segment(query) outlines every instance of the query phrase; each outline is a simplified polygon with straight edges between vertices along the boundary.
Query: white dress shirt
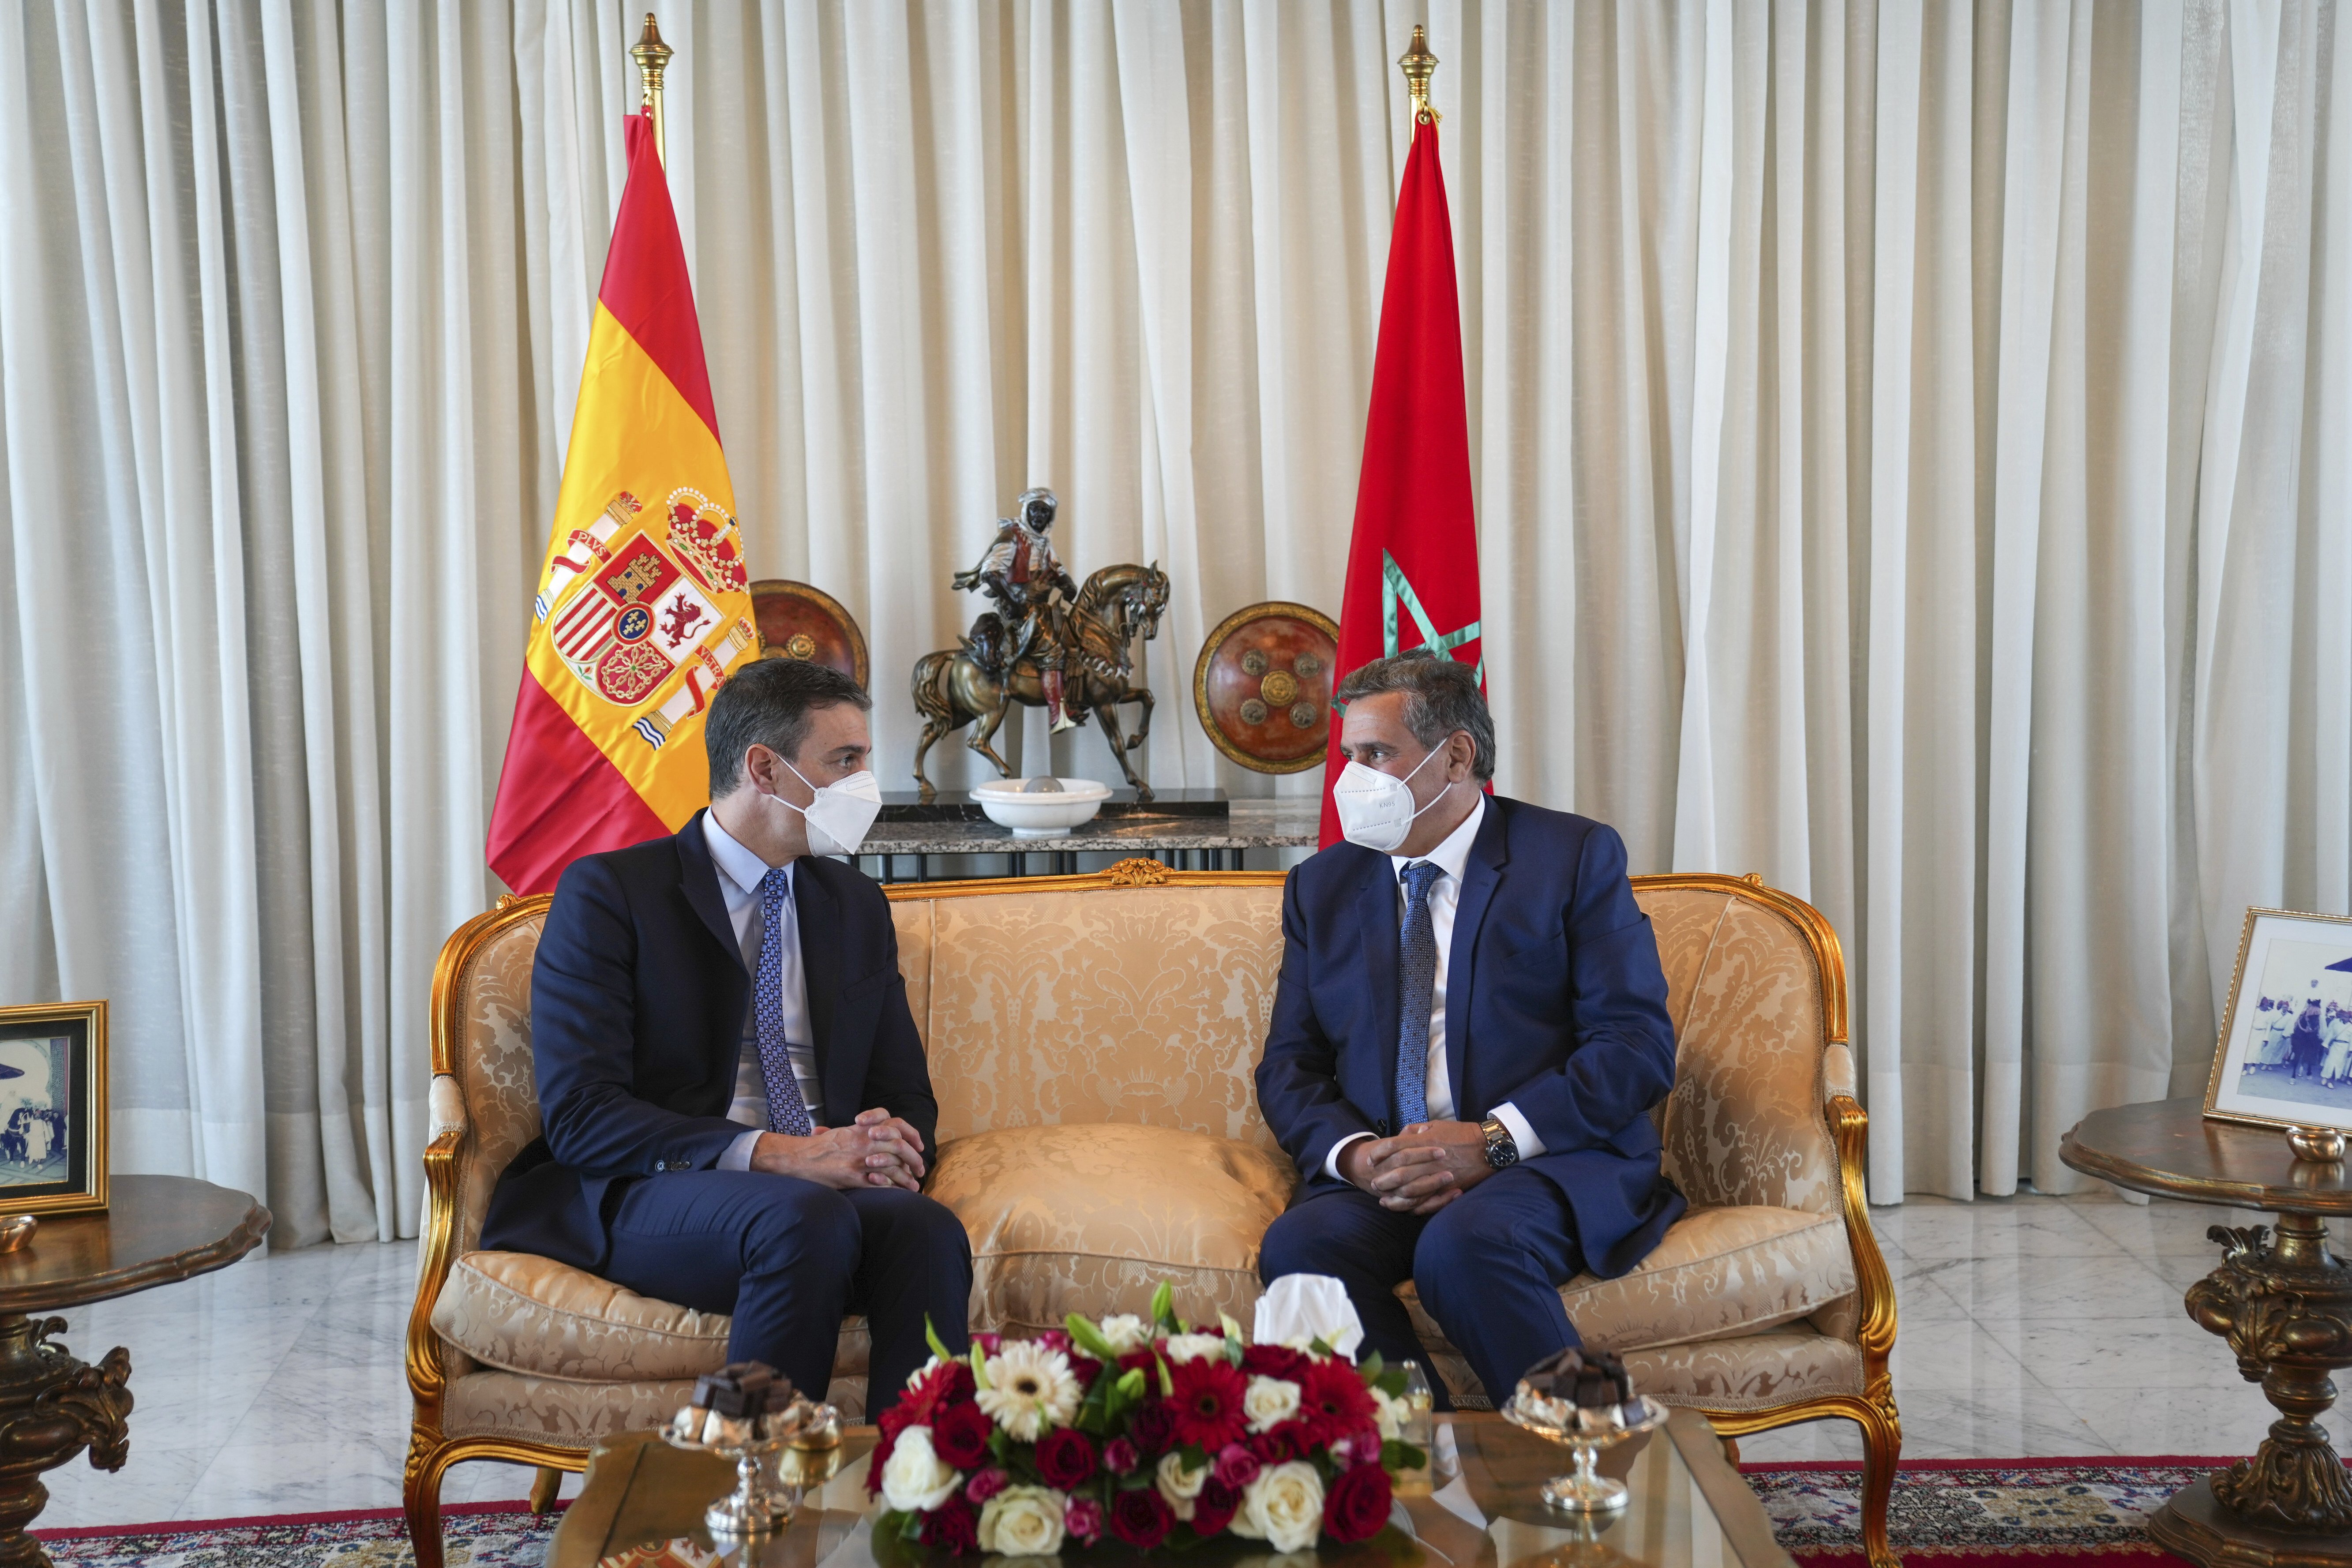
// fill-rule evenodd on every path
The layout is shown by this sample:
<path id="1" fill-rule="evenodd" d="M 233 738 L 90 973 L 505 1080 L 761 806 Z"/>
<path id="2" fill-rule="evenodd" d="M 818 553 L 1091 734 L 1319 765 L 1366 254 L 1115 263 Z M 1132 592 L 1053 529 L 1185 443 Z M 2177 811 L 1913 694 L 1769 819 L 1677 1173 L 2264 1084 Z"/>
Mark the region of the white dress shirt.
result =
<path id="1" fill-rule="evenodd" d="M 713 814 L 704 813 L 705 840 L 718 872 L 720 890 L 746 965 L 756 985 L 764 927 L 761 885 L 769 868 L 765 862 L 726 832 Z M 786 897 L 781 901 L 782 1019 L 790 1063 L 814 1124 L 824 1125 L 821 1089 L 817 1077 L 792 883 L 793 867 L 787 867 Z M 770 1128 L 770 1112 L 759 1047 L 757 1004 L 747 1009 L 732 1100 L 726 1119 L 751 1128 L 719 1156 L 718 1170 L 748 1171 L 760 1134 Z"/>
<path id="2" fill-rule="evenodd" d="M 1442 873 L 1429 888 L 1428 905 L 1435 944 L 1435 967 L 1428 1038 L 1425 1100 L 1430 1121 L 1454 1120 L 1456 1108 L 1445 1051 L 1446 992 L 1452 935 L 1468 857 L 1486 809 L 1483 790 L 1465 820 L 1425 857 L 1390 856 L 1397 880 L 1398 917 L 1401 927 L 1407 906 L 1402 873 L 1416 858 L 1437 866 Z M 1496 1105 L 1492 1113 L 1510 1131 L 1523 1160 L 1543 1153 L 1543 1145 L 1522 1113 L 1512 1103 Z M 1338 1177 L 1339 1154 L 1349 1143 L 1374 1135 L 1360 1131 L 1337 1142 L 1327 1155 L 1326 1173 Z"/>

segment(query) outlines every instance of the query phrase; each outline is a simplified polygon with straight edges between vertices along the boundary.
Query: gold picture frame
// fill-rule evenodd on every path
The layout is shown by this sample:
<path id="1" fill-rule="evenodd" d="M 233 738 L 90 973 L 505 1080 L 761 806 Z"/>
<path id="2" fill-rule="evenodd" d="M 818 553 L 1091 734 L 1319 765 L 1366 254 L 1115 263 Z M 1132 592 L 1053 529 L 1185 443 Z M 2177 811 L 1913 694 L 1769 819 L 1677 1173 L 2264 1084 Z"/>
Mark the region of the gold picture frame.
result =
<path id="1" fill-rule="evenodd" d="M 2204 1117 L 2210 1121 L 2270 1128 L 2316 1127 L 2352 1132 L 2352 916 L 2252 907 L 2246 914 L 2206 1093 Z M 2303 1020 L 2313 1014 L 2316 1022 L 2305 1030 Z"/>
<path id="2" fill-rule="evenodd" d="M 108 1205 L 108 1004 L 99 1001 L 0 1007 L 0 1215 L 52 1215 L 104 1210 Z"/>

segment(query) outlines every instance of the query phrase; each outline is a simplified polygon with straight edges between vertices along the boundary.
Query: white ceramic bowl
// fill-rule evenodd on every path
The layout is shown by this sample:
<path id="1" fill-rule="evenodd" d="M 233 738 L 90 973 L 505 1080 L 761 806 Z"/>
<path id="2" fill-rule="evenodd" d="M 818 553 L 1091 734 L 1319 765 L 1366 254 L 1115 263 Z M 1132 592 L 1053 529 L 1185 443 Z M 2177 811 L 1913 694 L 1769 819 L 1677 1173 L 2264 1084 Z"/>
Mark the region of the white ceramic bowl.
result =
<path id="1" fill-rule="evenodd" d="M 1016 838 L 1057 837 L 1094 817 L 1112 790 L 1101 782 L 1075 778 L 1060 778 L 1061 793 L 1022 794 L 1023 780 L 1003 780 L 977 784 L 972 792 L 990 819 L 1011 829 Z"/>

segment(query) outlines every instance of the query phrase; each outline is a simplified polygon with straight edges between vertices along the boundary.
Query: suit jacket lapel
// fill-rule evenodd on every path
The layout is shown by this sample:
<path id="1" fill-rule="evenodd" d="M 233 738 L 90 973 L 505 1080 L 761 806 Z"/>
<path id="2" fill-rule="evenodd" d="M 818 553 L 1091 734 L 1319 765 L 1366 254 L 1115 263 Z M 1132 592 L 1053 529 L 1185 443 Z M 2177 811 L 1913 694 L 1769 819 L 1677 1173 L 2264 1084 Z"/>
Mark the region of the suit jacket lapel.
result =
<path id="1" fill-rule="evenodd" d="M 686 828 L 675 836 L 681 864 L 681 890 L 688 902 L 723 949 L 735 968 L 748 976 L 739 941 L 730 920 L 702 826 L 705 811 L 698 811 Z"/>
<path id="2" fill-rule="evenodd" d="M 845 1099 L 855 1100 L 863 1084 L 837 1085 L 831 1070 L 837 1054 L 832 1049 L 844 959 L 839 925 L 839 906 L 831 890 L 823 884 L 816 857 L 797 861 L 793 879 L 795 914 L 800 941 L 802 967 L 817 1080 L 824 1093 L 828 1123 L 839 1126 L 855 1116 L 862 1107 L 845 1105 Z"/>
<path id="3" fill-rule="evenodd" d="M 1376 1105 L 1386 1108 L 1388 1134 L 1396 1131 L 1395 1084 L 1399 1042 L 1399 972 L 1400 952 L 1399 910 L 1395 879 L 1388 855 L 1367 852 L 1370 862 L 1359 892 L 1359 926 L 1361 932 L 1362 984 L 1369 998 L 1373 1039 L 1367 1043 L 1374 1059 L 1380 1063 L 1383 1084 Z"/>
<path id="4" fill-rule="evenodd" d="M 1476 939 L 1507 860 L 1507 845 L 1501 803 L 1490 796 L 1464 870 L 1464 884 L 1454 916 L 1448 955 L 1445 1018 L 1445 1057 L 1458 1119 L 1468 1120 L 1475 1108 L 1471 1101 L 1465 1067 L 1470 1003 L 1475 978 Z"/>

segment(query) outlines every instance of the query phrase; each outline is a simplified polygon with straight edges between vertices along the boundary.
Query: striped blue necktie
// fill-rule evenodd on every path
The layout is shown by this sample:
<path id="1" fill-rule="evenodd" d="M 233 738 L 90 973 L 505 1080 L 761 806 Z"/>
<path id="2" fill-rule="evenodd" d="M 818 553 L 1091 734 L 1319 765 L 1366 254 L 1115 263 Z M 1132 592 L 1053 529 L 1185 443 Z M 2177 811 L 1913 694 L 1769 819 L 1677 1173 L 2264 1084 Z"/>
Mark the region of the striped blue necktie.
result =
<path id="1" fill-rule="evenodd" d="M 790 896 L 790 868 L 772 868 L 761 880 L 763 922 L 754 1000 L 761 1068 L 768 1100 L 770 1130 L 782 1133 L 805 1137 L 813 1133 L 814 1124 L 791 1063 L 783 1019 L 782 980 L 783 906 Z"/>
<path id="2" fill-rule="evenodd" d="M 1414 861 L 1400 873 L 1407 896 L 1400 944 L 1399 984 L 1399 1045 L 1397 1056 L 1396 1099 L 1400 1128 L 1427 1121 L 1426 1089 L 1429 1038 L 1435 972 L 1436 946 L 1428 892 L 1444 871 L 1433 862 Z"/>

